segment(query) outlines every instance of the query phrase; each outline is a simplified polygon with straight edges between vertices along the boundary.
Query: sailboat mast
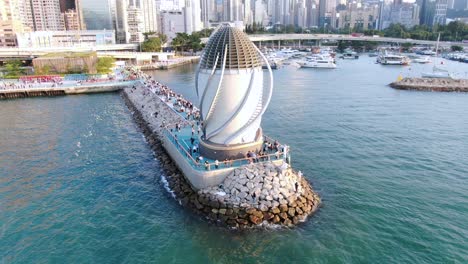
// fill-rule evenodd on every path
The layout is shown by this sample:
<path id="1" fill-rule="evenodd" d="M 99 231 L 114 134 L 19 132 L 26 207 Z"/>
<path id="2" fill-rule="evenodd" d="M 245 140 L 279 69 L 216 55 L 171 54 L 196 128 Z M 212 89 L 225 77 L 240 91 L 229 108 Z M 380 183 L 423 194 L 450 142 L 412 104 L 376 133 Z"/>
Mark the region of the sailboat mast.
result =
<path id="1" fill-rule="evenodd" d="M 437 69 L 436 65 L 436 61 L 438 57 L 438 52 L 440 37 L 440 32 L 439 32 L 437 40 L 435 54 L 436 52 L 435 57 L 433 64 L 433 71 L 434 73 Z"/>

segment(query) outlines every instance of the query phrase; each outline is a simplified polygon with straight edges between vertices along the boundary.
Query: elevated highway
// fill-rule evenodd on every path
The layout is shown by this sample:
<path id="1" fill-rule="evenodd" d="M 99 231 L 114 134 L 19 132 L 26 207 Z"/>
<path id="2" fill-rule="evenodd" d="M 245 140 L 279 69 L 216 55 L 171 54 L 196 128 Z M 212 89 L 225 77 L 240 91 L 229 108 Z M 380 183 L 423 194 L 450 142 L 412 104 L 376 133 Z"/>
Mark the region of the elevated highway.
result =
<path id="1" fill-rule="evenodd" d="M 139 64 L 150 63 L 154 61 L 166 61 L 175 57 L 174 52 L 136 52 L 138 45 L 134 44 L 125 44 L 123 45 L 112 45 L 89 47 L 72 47 L 50 48 L 0 48 L 0 61 L 12 59 L 31 60 L 35 58 L 49 53 L 70 52 L 85 52 L 96 51 L 98 57 L 111 56 L 118 60 L 122 60 L 129 61 L 135 64 Z"/>
<path id="2" fill-rule="evenodd" d="M 340 40 L 351 41 L 371 41 L 383 43 L 410 43 L 420 45 L 436 45 L 436 41 L 424 40 L 405 39 L 397 38 L 382 37 L 364 36 L 356 37 L 351 35 L 335 34 L 254 34 L 249 36 L 250 40 L 256 42 L 270 42 L 293 41 L 316 41 L 319 43 L 325 41 L 336 41 Z M 442 41 L 438 44 L 442 47 L 449 47 L 453 45 L 459 45 L 464 47 L 468 47 L 468 43 L 456 42 L 450 42 Z M 208 38 L 203 38 L 202 40 L 203 44 L 207 42 Z"/>

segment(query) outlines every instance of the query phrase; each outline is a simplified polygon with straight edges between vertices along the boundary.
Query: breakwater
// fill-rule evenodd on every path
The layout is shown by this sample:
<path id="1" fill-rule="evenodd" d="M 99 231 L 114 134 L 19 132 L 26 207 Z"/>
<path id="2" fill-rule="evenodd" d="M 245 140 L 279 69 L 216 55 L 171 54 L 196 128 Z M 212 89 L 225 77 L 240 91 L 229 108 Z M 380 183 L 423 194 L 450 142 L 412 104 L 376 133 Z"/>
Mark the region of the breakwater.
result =
<path id="1" fill-rule="evenodd" d="M 306 219 L 311 214 L 317 210 L 320 204 L 320 199 L 302 174 L 295 171 L 285 163 L 280 166 L 276 165 L 271 162 L 258 162 L 236 168 L 217 186 L 195 190 L 177 168 L 177 164 L 167 154 L 162 143 L 165 136 L 164 132 L 166 124 L 185 122 L 184 118 L 173 110 L 155 94 L 150 91 L 143 85 L 136 88 L 127 88 L 123 90 L 122 95 L 128 107 L 132 110 L 135 121 L 141 128 L 148 142 L 161 162 L 165 171 L 168 190 L 179 203 L 212 222 L 234 228 L 243 228 L 273 224 L 287 226 L 292 226 Z"/>
<path id="2" fill-rule="evenodd" d="M 390 83 L 390 87 L 397 89 L 404 90 L 432 91 L 445 92 L 468 92 L 468 80 L 466 79 L 437 78 L 403 78 L 402 80 Z"/>

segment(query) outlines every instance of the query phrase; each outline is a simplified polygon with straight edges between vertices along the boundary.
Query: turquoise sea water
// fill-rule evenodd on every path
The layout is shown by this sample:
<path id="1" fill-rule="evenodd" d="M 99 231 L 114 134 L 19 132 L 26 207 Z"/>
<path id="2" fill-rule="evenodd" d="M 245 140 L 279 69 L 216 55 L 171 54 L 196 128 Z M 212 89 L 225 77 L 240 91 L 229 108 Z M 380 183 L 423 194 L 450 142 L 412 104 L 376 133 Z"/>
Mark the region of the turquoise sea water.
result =
<path id="1" fill-rule="evenodd" d="M 293 166 L 304 173 L 322 197 L 323 205 L 317 214 L 295 229 L 234 232 L 212 226 L 184 211 L 163 188 L 160 166 L 132 120 L 129 111 L 118 94 L 107 94 L 0 101 L 0 263 L 289 263 L 467 263 L 468 254 L 468 94 L 398 91 L 385 86 L 400 74 L 415 75 L 431 65 L 415 65 L 410 68 L 388 67 L 373 64 L 371 59 L 363 57 L 356 61 L 338 61 L 338 69 L 330 71 L 288 67 L 275 71 L 275 90 L 271 104 L 263 119 L 265 133 L 291 145 L 293 153 Z M 188 66 L 168 71 L 154 72 L 157 78 L 194 101 L 194 66 Z M 448 67 L 461 72 L 466 71 L 466 64 L 448 63 Z"/>

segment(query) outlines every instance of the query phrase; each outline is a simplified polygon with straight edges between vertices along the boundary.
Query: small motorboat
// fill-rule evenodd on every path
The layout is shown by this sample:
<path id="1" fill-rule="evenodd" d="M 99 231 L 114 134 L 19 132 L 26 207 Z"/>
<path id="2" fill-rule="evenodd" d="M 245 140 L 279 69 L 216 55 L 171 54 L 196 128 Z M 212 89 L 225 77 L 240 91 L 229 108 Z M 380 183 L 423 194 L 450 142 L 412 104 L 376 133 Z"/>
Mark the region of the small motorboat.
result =
<path id="1" fill-rule="evenodd" d="M 359 57 L 359 55 L 355 52 L 351 50 L 345 50 L 345 51 L 340 57 L 340 58 L 345 59 L 358 59 Z"/>
<path id="2" fill-rule="evenodd" d="M 423 56 L 425 57 L 417 57 L 412 60 L 413 62 L 422 64 L 431 63 L 431 61 L 429 57 L 427 56 Z"/>

